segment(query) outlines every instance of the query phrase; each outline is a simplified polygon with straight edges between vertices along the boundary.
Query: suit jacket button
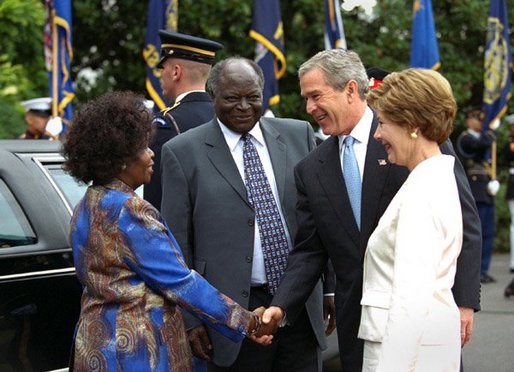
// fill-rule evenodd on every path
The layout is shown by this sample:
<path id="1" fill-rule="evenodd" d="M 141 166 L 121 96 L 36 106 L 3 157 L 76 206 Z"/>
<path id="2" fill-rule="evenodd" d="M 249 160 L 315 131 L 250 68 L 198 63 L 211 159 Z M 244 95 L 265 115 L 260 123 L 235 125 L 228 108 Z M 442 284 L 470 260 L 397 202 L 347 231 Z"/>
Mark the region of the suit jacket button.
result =
<path id="1" fill-rule="evenodd" d="M 250 226 L 254 226 L 254 219 L 248 219 L 248 225 Z"/>
<path id="2" fill-rule="evenodd" d="M 246 298 L 247 296 L 248 298 L 248 292 L 245 290 L 242 291 L 242 296 Z"/>
<path id="3" fill-rule="evenodd" d="M 246 256 L 246 258 L 245 258 L 247 263 L 251 263 L 252 261 L 252 257 L 248 256 Z"/>

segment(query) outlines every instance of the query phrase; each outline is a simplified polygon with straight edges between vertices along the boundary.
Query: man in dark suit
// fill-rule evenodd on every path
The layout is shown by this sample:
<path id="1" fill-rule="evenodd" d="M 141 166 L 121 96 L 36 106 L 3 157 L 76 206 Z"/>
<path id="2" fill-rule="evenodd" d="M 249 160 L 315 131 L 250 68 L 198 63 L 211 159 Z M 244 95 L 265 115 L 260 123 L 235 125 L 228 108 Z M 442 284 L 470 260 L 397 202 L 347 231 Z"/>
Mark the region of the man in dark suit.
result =
<path id="1" fill-rule="evenodd" d="M 367 105 L 365 98 L 369 84 L 363 64 L 355 52 L 334 49 L 320 52 L 302 65 L 299 71 L 301 93 L 306 101 L 306 110 L 318 123 L 326 134 L 331 136 L 295 167 L 295 177 L 298 194 L 297 215 L 298 231 L 285 274 L 272 302 L 273 307 L 267 310 L 262 318 L 265 323 L 270 317 L 275 321 L 281 321 L 285 315 L 288 322 L 294 322 L 307 294 L 320 274 L 326 261 L 330 258 L 336 274 L 336 290 L 335 294 L 337 327 L 340 355 L 343 371 L 362 371 L 363 341 L 356 337 L 360 322 L 363 273 L 363 259 L 368 239 L 388 205 L 407 177 L 407 169 L 387 163 L 387 153 L 381 144 L 372 138 L 378 123 L 375 114 Z M 480 229 L 478 217 L 465 175 L 460 163 L 456 162 L 455 169 L 463 211 L 464 239 L 453 290 L 455 299 L 461 311 L 461 338 L 464 345 L 469 340 L 472 331 L 473 311 L 479 309 L 480 245 Z M 346 135 L 355 137 L 354 148 L 362 180 L 360 230 L 353 214 L 342 173 L 341 144 Z M 453 154 L 450 143 L 442 145 L 442 152 Z"/>
<path id="2" fill-rule="evenodd" d="M 296 197 L 293 173 L 294 166 L 315 147 L 312 127 L 305 121 L 262 117 L 262 94 L 264 79 L 261 68 L 254 62 L 243 58 L 229 58 L 214 66 L 208 81 L 209 90 L 213 95 L 216 118 L 209 122 L 169 141 L 162 149 L 163 188 L 162 213 L 183 250 L 188 264 L 222 292 L 249 309 L 270 305 L 276 277 L 271 272 L 282 272 L 296 231 L 295 209 Z M 245 341 L 241 344 L 234 344 L 210 329 L 206 331 L 204 326 L 185 313 L 188 334 L 194 354 L 210 361 L 208 371 L 321 371 L 321 349 L 326 347 L 324 332 L 321 284 L 318 277 L 306 297 L 294 326 L 287 326 L 279 329 L 270 347 L 264 347 Z M 246 147 L 251 145 L 256 148 L 266 179 L 257 190 L 252 188 L 253 172 L 248 166 Z M 281 241 L 284 254 L 279 254 L 278 244 L 273 258 L 269 258 L 269 230 L 265 224 L 272 220 L 276 221 L 276 232 L 272 240 Z M 275 211 L 261 219 L 263 212 L 256 195 L 264 189 L 268 190 L 269 204 L 276 206 Z"/>
<path id="3" fill-rule="evenodd" d="M 511 114 L 504 117 L 510 128 L 510 131 L 508 139 L 505 143 L 502 152 L 503 158 L 508 167 L 509 175 L 507 179 L 505 198 L 508 202 L 511 219 L 510 230 L 510 272 L 514 274 L 514 114 Z M 514 282 L 512 286 L 511 294 L 514 294 Z"/>
<path id="4" fill-rule="evenodd" d="M 483 114 L 481 108 L 472 108 L 466 114 L 466 124 L 468 128 L 459 135 L 456 145 L 457 151 L 460 155 L 465 169 L 478 212 L 481 224 L 482 238 L 481 275 L 481 283 L 485 284 L 497 281 L 493 277 L 489 275 L 489 268 L 493 251 L 493 247 L 495 230 L 495 209 L 494 196 L 498 190 L 493 188 L 495 184 L 499 186 L 498 181 L 492 181 L 491 174 L 491 167 L 488 158 L 492 143 L 496 140 L 496 135 L 493 129 L 483 130 Z"/>
<path id="5" fill-rule="evenodd" d="M 161 59 L 156 67 L 162 68 L 161 82 L 163 94 L 174 102 L 172 106 L 160 112 L 154 119 L 155 133 L 150 146 L 155 155 L 154 162 L 154 173 L 150 183 L 144 186 L 144 198 L 160 211 L 162 190 L 161 185 L 161 147 L 169 140 L 179 134 L 210 120 L 215 116 L 210 95 L 205 90 L 206 82 L 212 65 L 215 61 L 215 53 L 223 47 L 220 43 L 210 40 L 174 32 L 160 30 L 159 34 L 161 41 Z"/>

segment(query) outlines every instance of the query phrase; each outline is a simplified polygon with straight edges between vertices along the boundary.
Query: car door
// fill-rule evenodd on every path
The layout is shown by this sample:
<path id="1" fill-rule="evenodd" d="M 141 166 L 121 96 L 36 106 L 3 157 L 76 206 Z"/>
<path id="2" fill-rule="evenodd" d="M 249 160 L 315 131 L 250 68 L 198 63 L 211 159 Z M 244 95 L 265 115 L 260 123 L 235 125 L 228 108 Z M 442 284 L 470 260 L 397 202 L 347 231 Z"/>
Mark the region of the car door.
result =
<path id="1" fill-rule="evenodd" d="M 25 371 L 43 371 L 67 367 L 70 353 L 74 327 L 79 316 L 81 287 L 75 276 L 72 253 L 67 240 L 68 229 L 73 205 L 84 193 L 86 185 L 79 185 L 62 171 L 62 158 L 56 153 L 20 153 L 4 150 L 0 148 L 0 370 Z"/>

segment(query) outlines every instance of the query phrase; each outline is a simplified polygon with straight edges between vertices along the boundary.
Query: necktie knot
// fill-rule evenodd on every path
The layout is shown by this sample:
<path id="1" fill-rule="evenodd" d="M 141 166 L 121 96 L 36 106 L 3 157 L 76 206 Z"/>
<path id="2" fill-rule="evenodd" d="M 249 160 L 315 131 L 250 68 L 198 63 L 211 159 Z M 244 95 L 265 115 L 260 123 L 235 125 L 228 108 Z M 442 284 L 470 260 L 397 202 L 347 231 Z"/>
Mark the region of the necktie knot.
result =
<path id="1" fill-rule="evenodd" d="M 354 143 L 355 139 L 355 138 L 351 136 L 347 136 L 344 140 L 343 142 L 346 147 L 352 147 Z"/>

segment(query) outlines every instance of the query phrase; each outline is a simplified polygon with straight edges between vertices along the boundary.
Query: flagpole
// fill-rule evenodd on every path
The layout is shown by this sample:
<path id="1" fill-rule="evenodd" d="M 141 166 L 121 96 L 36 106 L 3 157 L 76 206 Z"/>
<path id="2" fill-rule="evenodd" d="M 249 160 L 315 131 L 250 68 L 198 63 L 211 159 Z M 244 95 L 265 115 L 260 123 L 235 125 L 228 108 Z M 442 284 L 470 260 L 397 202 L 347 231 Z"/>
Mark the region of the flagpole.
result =
<path id="1" fill-rule="evenodd" d="M 58 114 L 58 60 L 58 38 L 56 25 L 55 20 L 56 12 L 54 8 L 52 8 L 50 18 L 52 34 L 52 98 L 52 116 L 57 118 Z"/>

